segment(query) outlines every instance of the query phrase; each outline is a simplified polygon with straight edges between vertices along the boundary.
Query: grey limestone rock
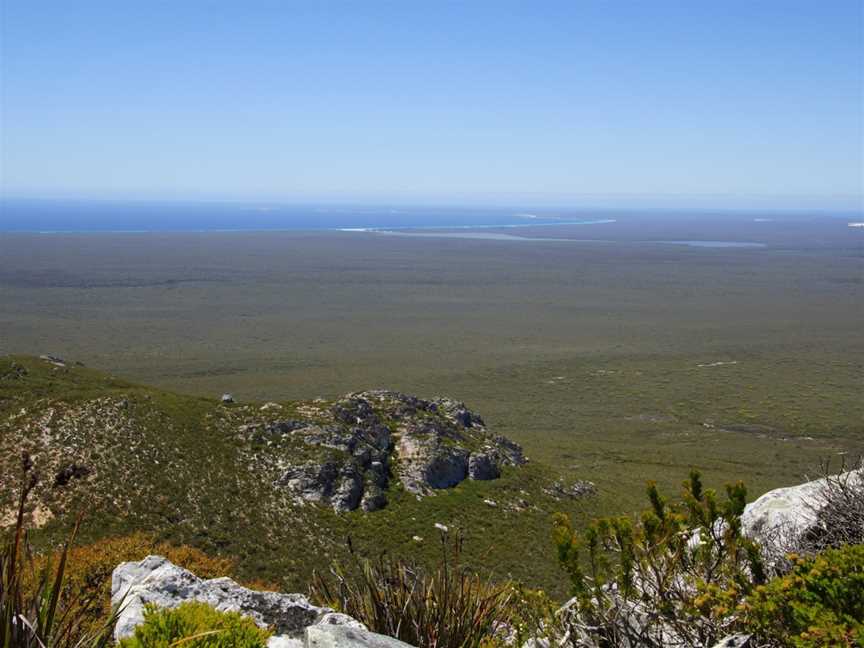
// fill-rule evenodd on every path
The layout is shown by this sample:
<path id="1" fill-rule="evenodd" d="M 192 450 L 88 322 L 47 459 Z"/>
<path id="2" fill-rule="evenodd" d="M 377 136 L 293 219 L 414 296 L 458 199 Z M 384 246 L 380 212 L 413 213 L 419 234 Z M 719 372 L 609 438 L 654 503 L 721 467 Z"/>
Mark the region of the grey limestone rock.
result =
<path id="1" fill-rule="evenodd" d="M 495 452 L 489 451 L 485 451 L 471 454 L 469 458 L 468 467 L 468 475 L 471 480 L 488 480 L 497 479 L 500 475 L 499 459 Z"/>
<path id="2" fill-rule="evenodd" d="M 120 613 L 114 632 L 116 640 L 132 635 L 136 626 L 142 622 L 145 606 L 149 604 L 164 608 L 174 608 L 187 601 L 203 602 L 221 611 L 235 611 L 250 617 L 260 626 L 272 628 L 275 634 L 299 638 L 306 627 L 322 621 L 332 623 L 333 610 L 312 605 L 302 594 L 286 594 L 253 590 L 243 587 L 229 578 L 203 579 L 160 556 L 149 556 L 139 562 L 121 563 L 112 573 L 112 605 L 120 605 Z M 360 624 L 349 617 L 344 617 L 343 622 Z"/>
<path id="3" fill-rule="evenodd" d="M 164 608 L 173 608 L 190 601 L 203 602 L 221 611 L 235 611 L 252 618 L 258 626 L 270 628 L 275 634 L 268 640 L 268 648 L 410 648 L 407 644 L 392 638 L 369 632 L 364 625 L 355 619 L 327 608 L 314 606 L 303 595 L 256 591 L 241 586 L 229 578 L 205 580 L 159 556 L 149 556 L 142 561 L 122 563 L 114 571 L 112 577 L 112 604 L 120 606 L 120 613 L 114 632 L 116 641 L 132 635 L 137 625 L 144 621 L 144 607 L 149 604 Z"/>
<path id="4" fill-rule="evenodd" d="M 411 648 L 409 644 L 387 636 L 370 632 L 366 630 L 343 625 L 335 626 L 322 625 L 309 626 L 305 633 L 305 648 Z"/>
<path id="5" fill-rule="evenodd" d="M 748 536 L 759 542 L 769 563 L 789 551 L 797 551 L 810 539 L 816 538 L 828 531 L 823 512 L 828 503 L 832 482 L 845 484 L 850 493 L 864 492 L 864 469 L 858 469 L 828 478 L 817 479 L 794 486 L 771 490 L 746 506 L 741 517 L 742 530 Z"/>

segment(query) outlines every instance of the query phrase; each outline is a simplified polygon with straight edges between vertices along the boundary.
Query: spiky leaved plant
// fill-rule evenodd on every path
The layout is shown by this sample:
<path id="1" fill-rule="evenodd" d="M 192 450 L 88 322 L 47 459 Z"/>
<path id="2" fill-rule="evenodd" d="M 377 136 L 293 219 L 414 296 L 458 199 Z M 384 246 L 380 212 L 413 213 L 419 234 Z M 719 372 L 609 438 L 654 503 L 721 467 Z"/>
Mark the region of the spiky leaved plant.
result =
<path id="1" fill-rule="evenodd" d="M 315 572 L 310 594 L 316 601 L 333 607 L 361 621 L 372 631 L 391 636 L 421 648 L 476 648 L 487 644 L 489 638 L 510 628 L 516 612 L 515 605 L 517 590 L 511 582 L 493 583 L 460 566 L 461 536 L 451 540 L 448 532 L 441 532 L 442 559 L 434 569 L 427 569 L 404 560 L 381 556 L 375 561 L 357 558 L 352 565 L 333 564 L 329 577 Z"/>

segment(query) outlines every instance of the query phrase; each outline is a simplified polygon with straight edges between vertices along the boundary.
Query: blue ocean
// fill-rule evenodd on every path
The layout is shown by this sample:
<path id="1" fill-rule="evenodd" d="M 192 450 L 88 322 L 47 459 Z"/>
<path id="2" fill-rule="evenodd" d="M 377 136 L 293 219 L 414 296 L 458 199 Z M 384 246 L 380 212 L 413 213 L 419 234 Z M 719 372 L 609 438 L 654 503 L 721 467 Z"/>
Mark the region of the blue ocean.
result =
<path id="1" fill-rule="evenodd" d="M 601 210 L 571 210 L 459 207 L 422 207 L 289 205 L 266 203 L 202 202 L 142 202 L 43 200 L 6 199 L 0 202 L 0 232 L 102 232 L 169 231 L 252 231 L 346 229 L 463 228 L 514 227 L 576 223 L 607 222 L 615 218 Z"/>

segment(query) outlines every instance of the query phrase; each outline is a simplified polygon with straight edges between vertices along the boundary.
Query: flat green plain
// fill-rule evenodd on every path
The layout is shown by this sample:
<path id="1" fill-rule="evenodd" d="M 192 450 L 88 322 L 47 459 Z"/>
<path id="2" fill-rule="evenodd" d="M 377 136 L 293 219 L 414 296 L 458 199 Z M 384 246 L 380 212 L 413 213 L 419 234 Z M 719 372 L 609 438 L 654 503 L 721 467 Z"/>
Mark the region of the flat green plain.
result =
<path id="1" fill-rule="evenodd" d="M 522 443 L 536 471 L 595 482 L 599 492 L 591 513 L 628 513 L 642 507 L 644 481 L 655 479 L 665 491 L 676 491 L 692 465 L 699 468 L 710 486 L 742 478 L 753 496 L 817 472 L 819 463 L 861 454 L 864 441 L 864 234 L 833 218 L 730 225 L 722 217 L 698 221 L 634 220 L 604 225 L 519 230 L 525 236 L 604 239 L 598 243 L 509 241 L 395 237 L 355 232 L 322 232 L 0 235 L 0 354 L 54 354 L 133 381 L 188 394 L 215 397 L 229 391 L 240 401 L 309 399 L 374 388 L 389 388 L 424 396 L 449 395 L 482 414 L 491 429 Z M 642 241 L 683 240 L 759 240 L 766 248 L 699 248 Z M 520 528 L 509 523 L 505 533 L 518 536 Z M 484 526 L 495 534 L 493 517 Z"/>

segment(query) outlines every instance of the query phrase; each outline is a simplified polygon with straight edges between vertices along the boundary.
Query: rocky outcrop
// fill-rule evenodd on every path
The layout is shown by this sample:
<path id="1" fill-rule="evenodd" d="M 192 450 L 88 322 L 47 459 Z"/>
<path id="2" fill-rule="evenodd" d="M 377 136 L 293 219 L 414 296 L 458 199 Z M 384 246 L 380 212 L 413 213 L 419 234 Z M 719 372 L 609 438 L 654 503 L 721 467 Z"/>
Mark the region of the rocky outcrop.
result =
<path id="1" fill-rule="evenodd" d="M 518 466 L 526 461 L 519 445 L 503 437 L 490 434 L 480 416 L 468 410 L 464 403 L 450 399 L 425 400 L 398 392 L 378 390 L 350 394 L 330 404 L 302 411 L 308 419 L 275 419 L 245 422 L 238 431 L 256 446 L 267 450 L 252 459 L 256 464 L 271 463 L 278 467 L 274 485 L 287 489 L 299 501 L 325 504 L 340 512 L 361 508 L 365 511 L 375 511 L 387 505 L 387 489 L 396 477 L 406 490 L 419 496 L 431 494 L 434 490 L 453 487 L 466 479 L 481 480 L 498 479 L 504 466 Z"/>
<path id="2" fill-rule="evenodd" d="M 742 533 L 758 542 L 767 567 L 776 574 L 789 568 L 787 552 L 810 551 L 834 544 L 837 537 L 846 542 L 860 542 L 864 535 L 864 468 L 770 491 L 745 506 L 741 519 Z M 656 599 L 657 585 L 635 577 L 631 583 L 640 597 L 625 601 L 615 584 L 602 585 L 606 592 L 625 612 L 616 615 L 615 624 L 627 623 L 633 631 L 632 636 L 640 636 L 647 628 L 660 637 L 657 645 L 682 647 L 694 645 L 675 624 L 667 624 L 656 611 L 660 601 Z M 751 634 L 735 633 L 724 637 L 715 643 L 710 644 L 712 648 L 754 648 L 758 643 Z M 583 620 L 573 616 L 577 600 L 573 598 L 555 613 L 557 618 L 563 619 L 570 632 L 586 627 Z M 570 487 L 556 481 L 547 494 L 578 497 L 584 491 L 593 492 L 593 485 L 588 482 L 577 482 Z M 582 645 L 581 638 L 574 635 L 567 641 L 556 641 L 547 637 L 529 640 L 521 648 L 547 648 L 558 645 Z M 690 533 L 688 549 L 695 552 L 702 543 L 702 530 L 696 529 Z M 714 535 L 720 538 L 724 533 L 726 521 L 717 520 Z M 681 584 L 696 593 L 696 583 L 679 576 Z M 624 648 L 635 648 L 639 645 L 620 639 L 618 644 Z M 587 638 L 584 645 L 594 645 Z M 839 530 L 831 525 L 845 527 Z"/>
<path id="3" fill-rule="evenodd" d="M 504 465 L 519 466 L 526 461 L 519 445 L 503 437 L 489 434 L 482 418 L 466 408 L 465 404 L 451 399 L 428 401 L 393 393 L 376 393 L 377 397 L 410 398 L 410 413 L 415 416 L 406 417 L 404 406 L 401 424 L 397 428 L 398 445 L 396 449 L 397 471 L 405 489 L 417 495 L 429 494 L 432 490 L 452 487 L 466 479 L 481 480 L 498 479 Z M 416 417 L 418 411 L 426 413 L 423 417 Z"/>
<path id="4" fill-rule="evenodd" d="M 313 605 L 302 594 L 287 594 L 252 590 L 241 586 L 229 578 L 220 578 L 205 580 L 159 556 L 149 556 L 139 562 L 122 563 L 114 571 L 112 577 L 112 604 L 118 606 L 120 611 L 114 634 L 118 641 L 133 634 L 136 626 L 143 622 L 145 605 L 154 605 L 161 608 L 173 608 L 190 601 L 203 602 L 221 611 L 234 611 L 249 617 L 262 627 L 268 628 L 275 634 L 269 641 L 268 648 L 405 648 L 409 645 L 391 638 L 371 633 L 357 620 L 328 608 Z"/>

